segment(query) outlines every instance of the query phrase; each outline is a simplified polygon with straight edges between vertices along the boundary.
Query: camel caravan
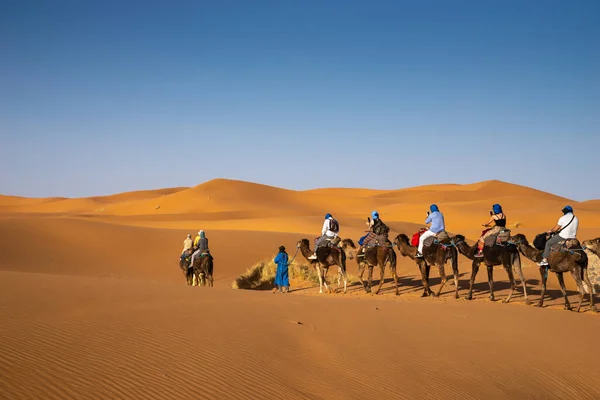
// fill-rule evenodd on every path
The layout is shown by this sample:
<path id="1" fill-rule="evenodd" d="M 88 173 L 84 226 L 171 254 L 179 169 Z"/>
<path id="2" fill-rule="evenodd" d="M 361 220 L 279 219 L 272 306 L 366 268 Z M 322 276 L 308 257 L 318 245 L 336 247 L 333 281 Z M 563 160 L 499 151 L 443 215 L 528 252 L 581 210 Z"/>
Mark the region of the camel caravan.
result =
<path id="1" fill-rule="evenodd" d="M 339 237 L 340 223 L 330 214 L 326 214 L 320 236 L 314 239 L 312 251 L 310 239 L 304 238 L 297 242 L 297 249 L 315 270 L 319 280 L 319 293 L 333 292 L 327 281 L 328 269 L 333 266 L 337 267 L 338 273 L 337 290 L 343 285 L 343 294 L 348 291 L 347 260 L 355 260 L 358 266 L 359 280 L 366 293 L 372 293 L 373 268 L 379 267 L 380 279 L 375 294 L 379 293 L 385 280 L 385 270 L 388 265 L 395 284 L 395 294 L 399 295 L 398 275 L 396 271 L 397 257 L 394 247 L 399 251 L 400 255 L 414 260 L 420 272 L 423 289 L 422 297 L 439 297 L 447 281 L 445 266 L 449 261 L 452 269 L 455 300 L 459 298 L 459 278 L 458 260 L 459 254 L 471 260 L 471 275 L 466 300 L 472 300 L 474 282 L 482 263 L 486 267 L 491 301 L 495 300 L 493 275 L 495 266 L 503 266 L 511 286 L 509 294 L 502 302 L 509 303 L 517 287 L 522 286 L 524 302 L 530 304 L 521 264 L 521 255 L 536 263 L 540 271 L 541 296 L 536 306 L 543 307 L 548 272 L 556 273 L 563 295 L 565 309 L 571 310 L 563 277 L 564 272 L 570 272 L 579 290 L 579 301 L 576 311 L 580 310 L 585 294 L 584 281 L 588 289 L 590 311 L 596 311 L 593 301 L 593 286 L 588 275 L 588 259 L 586 249 L 598 255 L 600 251 L 600 238 L 580 242 L 576 238 L 579 222 L 571 206 L 566 206 L 561 210 L 563 214 L 551 230 L 538 234 L 531 245 L 524 234 L 513 234 L 506 226 L 506 216 L 499 204 L 493 205 L 489 220 L 481 226 L 485 228 L 474 246 L 468 245 L 464 236 L 460 234 L 451 235 L 446 231 L 444 217 L 437 205 L 431 204 L 424 223 L 430 226 L 422 229 L 410 237 L 403 233 L 399 234 L 391 241 L 389 237 L 389 228 L 382 220 L 376 210 L 366 220 L 368 229 L 365 236 L 361 237 L 356 245 L 352 239 Z M 179 264 L 189 286 L 213 286 L 213 258 L 208 248 L 208 240 L 201 229 L 193 242 L 190 234 L 185 241 Z M 441 284 L 436 293 L 431 290 L 429 280 L 431 266 L 438 267 Z M 285 262 L 277 268 L 286 268 L 289 263 L 285 257 Z M 368 273 L 367 279 L 363 280 L 365 269 Z M 519 282 L 518 286 L 515 277 L 515 271 Z"/>
<path id="2" fill-rule="evenodd" d="M 358 242 L 358 248 L 350 238 L 341 239 L 339 235 L 339 224 L 330 214 L 326 214 L 321 234 L 314 242 L 314 250 L 310 250 L 310 241 L 305 238 L 296 243 L 299 251 L 316 270 L 319 278 L 320 293 L 332 291 L 326 280 L 329 267 L 338 266 L 338 289 L 343 279 L 343 293 L 347 292 L 347 259 L 356 260 L 359 272 L 359 280 L 366 293 L 371 293 L 373 268 L 378 267 L 380 272 L 379 285 L 375 293 L 379 293 L 385 279 L 385 269 L 388 264 L 395 284 L 395 291 L 398 296 L 398 277 L 396 271 L 396 246 L 401 256 L 413 259 L 420 270 L 424 296 L 439 296 L 447 280 L 444 266 L 450 261 L 452 268 L 455 299 L 459 298 L 458 271 L 458 253 L 472 261 L 469 289 L 466 299 L 471 300 L 473 296 L 473 285 L 481 264 L 486 265 L 491 300 L 495 301 L 493 272 L 495 266 L 502 266 L 505 270 L 511 285 L 510 293 L 502 302 L 509 303 L 517 287 L 514 275 L 515 271 L 522 287 L 525 304 L 530 304 L 521 264 L 521 254 L 539 265 L 541 280 L 541 297 L 536 306 L 543 306 L 548 272 L 556 273 L 564 299 L 565 309 L 571 310 L 562 273 L 570 272 L 579 290 L 579 301 L 576 311 L 580 310 L 585 294 L 583 282 L 588 286 L 590 311 L 596 311 L 593 301 L 593 288 L 588 275 L 588 258 L 584 250 L 588 249 L 596 254 L 600 254 L 600 238 L 584 241 L 582 245 L 576 238 L 579 222 L 570 205 L 561 210 L 563 215 L 552 229 L 536 236 L 532 247 L 523 233 L 514 235 L 506 226 L 506 217 L 499 204 L 495 204 L 490 212 L 490 219 L 482 225 L 486 228 L 473 246 L 469 246 L 461 233 L 451 236 L 445 229 L 444 217 L 437 205 L 431 204 L 425 223 L 431 225 L 426 229 L 422 229 L 410 238 L 405 234 L 398 234 L 392 243 L 389 239 L 389 228 L 383 222 L 375 210 L 367 220 L 368 232 Z M 438 267 L 441 283 L 436 294 L 430 289 L 429 274 L 431 266 Z M 362 281 L 365 269 L 369 270 L 367 282 Z"/>

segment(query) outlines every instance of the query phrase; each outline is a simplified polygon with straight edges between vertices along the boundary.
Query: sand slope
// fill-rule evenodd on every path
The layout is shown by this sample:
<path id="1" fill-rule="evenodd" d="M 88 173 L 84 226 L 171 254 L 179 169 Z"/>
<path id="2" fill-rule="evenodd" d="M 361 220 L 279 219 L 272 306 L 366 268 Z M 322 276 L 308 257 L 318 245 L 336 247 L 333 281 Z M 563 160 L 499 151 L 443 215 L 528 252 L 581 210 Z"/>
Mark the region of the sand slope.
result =
<path id="1" fill-rule="evenodd" d="M 318 295 L 318 288 L 300 289 L 288 295 L 230 290 L 230 283 L 256 261 L 274 256 L 278 246 L 284 244 L 293 257 L 297 240 L 318 236 L 325 212 L 332 212 L 342 225 L 342 236 L 356 240 L 364 233 L 366 216 L 376 208 L 395 234 L 413 234 L 423 223 L 429 204 L 436 202 L 445 214 L 448 230 L 476 238 L 493 202 L 503 204 L 513 231 L 533 235 L 554 225 L 564 204 L 572 204 L 580 219 L 580 239 L 600 236 L 600 212 L 598 199 L 580 203 L 532 189 L 493 180 L 469 185 L 442 185 L 393 190 L 345 189 L 328 188 L 305 191 L 294 191 L 246 182 L 216 179 L 193 187 L 132 192 L 100 197 L 33 199 L 0 195 L 0 398 L 15 399 L 159 398 L 254 399 L 260 398 L 471 399 L 537 398 L 599 399 L 600 383 L 594 349 L 600 317 L 587 311 L 587 300 L 580 314 L 562 311 L 562 300 L 554 273 L 550 277 L 544 310 L 525 305 L 520 288 L 510 304 L 489 301 L 485 270 L 477 276 L 474 301 L 454 300 L 448 284 L 439 299 L 421 299 L 421 282 L 413 260 L 398 258 L 401 296 L 395 297 L 389 277 L 380 296 L 367 296 L 359 286 L 351 286 L 347 295 Z M 185 235 L 205 228 L 215 260 L 215 289 L 186 287 L 177 262 Z M 539 270 L 534 264 L 522 259 L 530 297 L 535 302 L 539 297 Z M 503 299 L 510 289 L 503 269 L 495 269 L 496 298 Z M 460 256 L 460 296 L 466 295 L 471 262 Z M 565 277 L 572 303 L 576 300 L 572 278 Z M 435 267 L 430 274 L 434 291 L 441 282 Z M 347 270 L 356 276 L 357 264 L 350 260 Z"/>

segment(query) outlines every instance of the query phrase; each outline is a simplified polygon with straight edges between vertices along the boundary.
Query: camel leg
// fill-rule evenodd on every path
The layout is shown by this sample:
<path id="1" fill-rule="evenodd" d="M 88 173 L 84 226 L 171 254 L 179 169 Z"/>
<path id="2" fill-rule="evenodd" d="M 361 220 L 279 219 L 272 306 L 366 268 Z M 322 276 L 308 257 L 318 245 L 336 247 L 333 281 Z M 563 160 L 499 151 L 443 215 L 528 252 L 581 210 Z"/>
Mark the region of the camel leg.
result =
<path id="1" fill-rule="evenodd" d="M 396 293 L 395 293 L 397 297 L 399 294 L 398 278 L 397 274 L 396 267 L 392 267 L 390 266 L 391 271 L 394 281 Z"/>
<path id="2" fill-rule="evenodd" d="M 428 268 L 429 270 L 429 266 L 424 262 L 421 262 L 417 264 L 419 268 L 421 273 L 424 290 L 422 297 L 426 297 L 430 295 L 436 296 L 435 295 L 430 289 L 428 279 L 429 273 Z"/>
<path id="3" fill-rule="evenodd" d="M 526 281 L 524 277 L 520 260 L 520 255 L 517 253 L 513 260 L 512 264 L 518 275 L 522 285 L 523 289 L 524 296 L 525 302 L 527 305 L 531 304 L 530 300 L 528 299 Z"/>
<path id="4" fill-rule="evenodd" d="M 370 287 L 368 287 L 366 282 L 362 280 L 365 269 L 365 264 L 361 262 L 359 264 L 359 280 L 364 289 L 366 293 L 370 293 Z"/>
<path id="5" fill-rule="evenodd" d="M 373 270 L 373 266 L 369 265 L 368 266 L 368 283 L 369 293 L 371 293 L 372 289 L 372 282 Z"/>
<path id="6" fill-rule="evenodd" d="M 343 278 L 344 288 L 343 293 L 346 294 L 347 288 L 347 274 L 345 268 L 339 267 L 338 272 L 338 290 L 341 285 L 341 281 Z"/>
<path id="7" fill-rule="evenodd" d="M 563 272 L 558 272 L 557 275 L 565 303 L 564 309 L 567 310 L 571 310 L 571 307 L 569 302 L 565 285 L 564 281 Z"/>
<path id="8" fill-rule="evenodd" d="M 322 268 L 323 274 L 323 284 L 325 288 L 325 290 L 329 293 L 333 292 L 327 283 L 327 278 L 329 266 L 328 266 Z"/>
<path id="9" fill-rule="evenodd" d="M 593 287 L 589 278 L 588 272 L 588 268 L 583 268 L 582 273 L 583 277 L 589 289 L 590 303 L 590 309 L 592 312 L 596 312 L 596 308 L 593 301 Z"/>
<path id="10" fill-rule="evenodd" d="M 470 281 L 470 285 L 468 294 L 466 298 L 468 300 L 472 300 L 472 296 L 473 286 L 476 276 L 479 270 L 480 264 L 478 261 L 474 260 L 472 263 L 472 271 Z"/>
<path id="11" fill-rule="evenodd" d="M 489 298 L 491 301 L 495 301 L 495 298 L 493 290 L 493 266 L 487 266 L 488 277 L 488 281 L 490 289 L 490 294 Z"/>
<path id="12" fill-rule="evenodd" d="M 375 294 L 379 294 L 385 279 L 385 263 L 382 263 L 380 267 L 380 282 L 377 290 Z"/>
<path id="13" fill-rule="evenodd" d="M 438 265 L 439 273 L 439 274 L 441 278 L 441 282 L 440 287 L 437 293 L 436 297 L 439 297 L 445 284 L 447 280 L 447 278 L 445 274 L 445 269 L 443 261 L 442 263 Z"/>
<path id="14" fill-rule="evenodd" d="M 504 266 L 507 273 L 511 286 L 511 290 L 508 296 L 504 301 L 503 299 L 503 303 L 507 303 L 510 302 L 516 288 L 516 284 L 512 268 L 512 265 Z"/>
<path id="15" fill-rule="evenodd" d="M 540 278 L 541 286 L 541 290 L 540 299 L 537 305 L 535 306 L 539 307 L 542 307 L 543 305 L 546 288 L 547 275 L 546 274 L 546 268 L 540 266 L 539 271 L 540 269 L 541 279 Z"/>
<path id="16" fill-rule="evenodd" d="M 323 277 L 321 269 L 319 265 L 318 264 L 314 267 L 316 268 L 319 279 L 320 290 L 319 293 L 322 294 L 323 292 Z"/>
<path id="17" fill-rule="evenodd" d="M 576 283 L 579 293 L 579 302 L 577 307 L 576 312 L 579 312 L 583 301 L 584 296 L 584 292 L 582 280 L 581 275 L 582 277 L 582 269 L 579 265 L 575 268 L 571 269 L 571 274 Z"/>
<path id="18" fill-rule="evenodd" d="M 459 275 L 458 266 L 458 253 L 456 249 L 453 249 L 452 258 L 452 262 L 453 278 L 455 289 L 455 299 L 459 299 L 459 290 L 458 279 Z"/>

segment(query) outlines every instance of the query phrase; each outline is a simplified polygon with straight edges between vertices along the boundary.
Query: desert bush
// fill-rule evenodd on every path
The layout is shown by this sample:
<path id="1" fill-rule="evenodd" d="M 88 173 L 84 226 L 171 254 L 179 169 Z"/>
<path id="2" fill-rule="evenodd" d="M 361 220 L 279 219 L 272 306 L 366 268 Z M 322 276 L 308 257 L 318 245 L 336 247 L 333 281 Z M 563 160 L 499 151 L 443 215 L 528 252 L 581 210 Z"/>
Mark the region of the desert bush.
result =
<path id="1" fill-rule="evenodd" d="M 256 290 L 272 288 L 276 274 L 277 266 L 273 261 L 274 257 L 263 260 L 256 263 L 234 281 L 230 286 L 234 289 L 252 289 Z M 319 279 L 315 269 L 306 263 L 294 261 L 288 267 L 289 276 L 290 280 L 294 280 L 295 285 L 305 286 L 306 285 L 319 285 Z M 328 282 L 337 282 L 337 266 L 332 266 L 328 275 Z M 348 283 L 354 282 L 354 277 L 348 274 Z M 331 271 L 335 271 L 334 275 Z"/>

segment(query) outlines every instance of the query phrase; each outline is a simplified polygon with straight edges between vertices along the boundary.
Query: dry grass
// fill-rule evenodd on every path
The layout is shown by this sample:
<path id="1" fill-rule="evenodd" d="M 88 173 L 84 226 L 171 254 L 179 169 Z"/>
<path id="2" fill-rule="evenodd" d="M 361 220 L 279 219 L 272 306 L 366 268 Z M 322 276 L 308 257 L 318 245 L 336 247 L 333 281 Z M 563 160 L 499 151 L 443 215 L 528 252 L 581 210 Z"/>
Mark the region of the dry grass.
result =
<path id="1" fill-rule="evenodd" d="M 274 281 L 277 267 L 273 260 L 275 256 L 273 257 L 256 263 L 234 281 L 230 286 L 234 289 L 267 290 L 273 288 Z M 288 267 L 290 281 L 293 281 L 294 286 L 310 286 L 319 284 L 319 279 L 315 269 L 306 263 L 302 263 L 294 261 Z M 328 282 L 337 282 L 337 266 L 332 266 L 328 275 Z M 352 283 L 356 281 L 354 277 L 348 274 L 348 284 Z M 336 271 L 333 275 L 331 271 Z"/>

